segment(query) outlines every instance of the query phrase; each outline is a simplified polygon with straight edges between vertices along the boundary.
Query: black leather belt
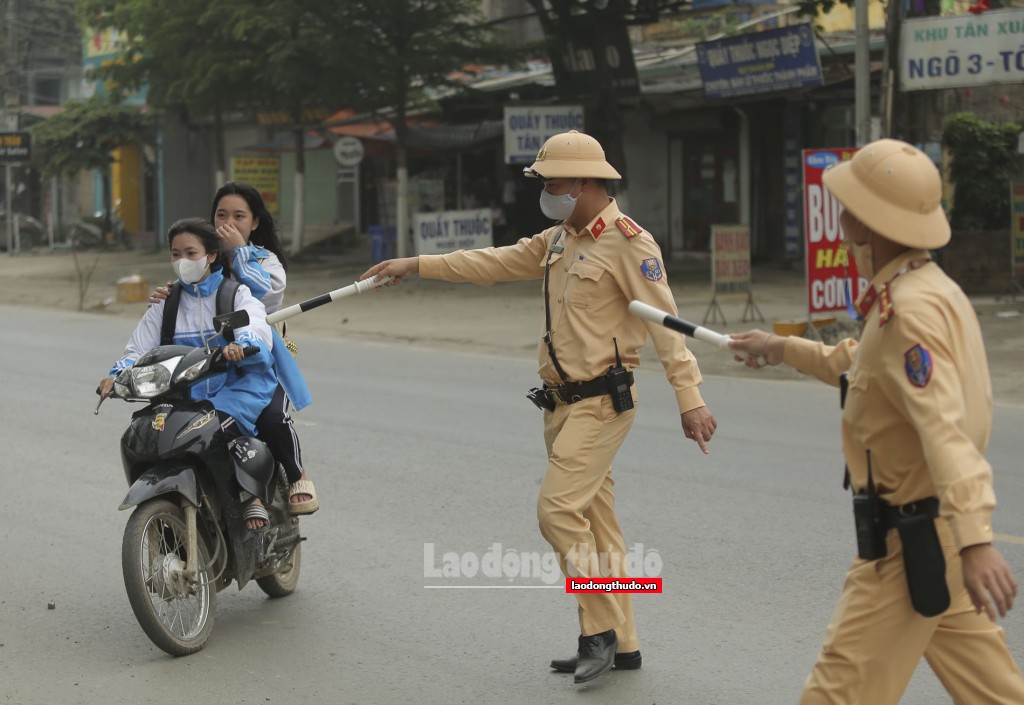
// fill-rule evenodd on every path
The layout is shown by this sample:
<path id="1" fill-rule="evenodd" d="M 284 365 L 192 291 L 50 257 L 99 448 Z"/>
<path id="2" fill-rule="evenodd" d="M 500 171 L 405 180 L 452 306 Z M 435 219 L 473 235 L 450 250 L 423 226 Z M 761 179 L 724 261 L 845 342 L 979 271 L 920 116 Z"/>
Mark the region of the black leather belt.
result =
<path id="1" fill-rule="evenodd" d="M 882 508 L 882 521 L 886 530 L 895 528 L 900 518 L 909 516 L 920 515 L 925 515 L 934 518 L 939 516 L 939 500 L 934 497 L 929 497 L 899 506 L 895 506 L 887 505 Z"/>
<path id="2" fill-rule="evenodd" d="M 552 386 L 545 383 L 544 388 L 551 398 L 566 404 L 572 404 L 581 400 L 611 393 L 606 376 L 602 376 L 588 381 L 580 382 L 568 382 L 560 386 Z M 627 373 L 628 384 L 632 386 L 634 382 L 632 371 Z"/>

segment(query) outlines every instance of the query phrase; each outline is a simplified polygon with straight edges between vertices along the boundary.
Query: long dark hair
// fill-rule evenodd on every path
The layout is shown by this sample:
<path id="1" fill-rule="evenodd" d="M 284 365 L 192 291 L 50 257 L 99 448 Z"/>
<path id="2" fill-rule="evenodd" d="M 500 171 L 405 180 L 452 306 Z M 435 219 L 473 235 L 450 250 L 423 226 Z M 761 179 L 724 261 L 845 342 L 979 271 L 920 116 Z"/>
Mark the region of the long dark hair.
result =
<path id="1" fill-rule="evenodd" d="M 214 265 L 220 265 L 223 269 L 223 275 L 227 277 L 231 276 L 230 257 L 222 248 L 220 239 L 211 223 L 199 218 L 186 218 L 175 221 L 170 227 L 167 234 L 167 239 L 169 250 L 173 245 L 173 241 L 176 236 L 183 233 L 191 234 L 199 238 L 208 254 L 217 254 Z"/>
<path id="2" fill-rule="evenodd" d="M 219 202 L 225 195 L 238 195 L 244 199 L 252 212 L 254 219 L 258 220 L 258 227 L 250 234 L 250 242 L 263 247 L 275 254 L 281 262 L 283 268 L 287 271 L 288 265 L 284 249 L 276 229 L 274 221 L 257 189 L 250 185 L 238 182 L 227 182 L 216 191 L 211 208 L 210 222 L 216 222 L 216 213 Z"/>

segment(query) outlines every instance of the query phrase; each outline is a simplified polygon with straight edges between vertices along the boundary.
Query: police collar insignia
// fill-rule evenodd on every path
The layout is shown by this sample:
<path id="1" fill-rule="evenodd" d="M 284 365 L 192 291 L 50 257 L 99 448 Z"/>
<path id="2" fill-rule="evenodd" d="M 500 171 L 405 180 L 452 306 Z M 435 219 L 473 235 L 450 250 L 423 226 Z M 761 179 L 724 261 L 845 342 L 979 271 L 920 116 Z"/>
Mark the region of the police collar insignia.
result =
<path id="1" fill-rule="evenodd" d="M 663 277 L 663 272 L 659 260 L 656 258 L 648 258 L 643 261 L 641 265 L 641 272 L 645 278 L 651 281 L 658 281 Z"/>
<path id="2" fill-rule="evenodd" d="M 606 227 L 605 223 L 602 218 L 599 217 L 594 223 L 594 224 L 590 226 L 589 230 L 593 238 L 597 240 L 603 232 Z"/>
<path id="3" fill-rule="evenodd" d="M 861 315 L 865 317 L 869 314 L 872 307 L 878 298 L 878 292 L 872 285 L 863 294 L 857 304 L 857 308 Z"/>
<path id="4" fill-rule="evenodd" d="M 930 380 L 933 367 L 930 352 L 920 344 L 916 344 L 905 352 L 905 369 L 909 382 L 917 387 L 922 388 L 926 386 Z"/>
<path id="5" fill-rule="evenodd" d="M 623 215 L 615 220 L 615 224 L 626 237 L 630 239 L 641 233 L 642 229 L 627 217 Z"/>
<path id="6" fill-rule="evenodd" d="M 884 326 L 893 317 L 894 309 L 889 284 L 887 283 L 882 286 L 878 295 L 879 299 L 879 327 Z"/>

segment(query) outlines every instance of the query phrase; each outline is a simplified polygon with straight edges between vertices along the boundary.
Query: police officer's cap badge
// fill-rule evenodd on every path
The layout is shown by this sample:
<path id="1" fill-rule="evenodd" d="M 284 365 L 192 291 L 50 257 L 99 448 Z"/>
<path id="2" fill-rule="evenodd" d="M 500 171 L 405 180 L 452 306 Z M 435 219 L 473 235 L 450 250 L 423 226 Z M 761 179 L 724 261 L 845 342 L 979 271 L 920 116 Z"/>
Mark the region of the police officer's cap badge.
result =
<path id="1" fill-rule="evenodd" d="M 657 258 L 650 258 L 643 260 L 641 266 L 641 272 L 645 278 L 651 281 L 658 282 L 663 276 L 663 271 L 659 261 Z"/>
<path id="2" fill-rule="evenodd" d="M 545 159 L 546 155 L 546 147 L 542 147 L 537 154 L 535 161 L 542 161 Z"/>
<path id="3" fill-rule="evenodd" d="M 917 344 L 905 352 L 905 369 L 908 379 L 914 386 L 922 388 L 926 386 L 930 380 L 933 368 L 931 356 L 928 350 L 919 344 Z"/>

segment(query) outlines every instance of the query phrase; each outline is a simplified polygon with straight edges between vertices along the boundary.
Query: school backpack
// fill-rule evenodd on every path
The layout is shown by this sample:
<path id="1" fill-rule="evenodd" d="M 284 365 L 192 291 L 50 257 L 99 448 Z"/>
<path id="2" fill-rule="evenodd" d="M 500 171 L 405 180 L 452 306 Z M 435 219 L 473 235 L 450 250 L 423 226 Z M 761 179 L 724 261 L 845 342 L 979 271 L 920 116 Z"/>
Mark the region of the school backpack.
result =
<path id="1" fill-rule="evenodd" d="M 172 284 L 169 295 L 165 302 L 161 328 L 161 345 L 170 345 L 172 342 L 181 295 L 181 282 L 177 281 Z M 236 293 L 240 285 L 236 280 L 224 276 L 216 294 L 215 315 L 219 316 L 234 311 L 234 302 Z M 233 331 L 227 330 L 224 335 L 228 343 L 235 341 Z"/>

